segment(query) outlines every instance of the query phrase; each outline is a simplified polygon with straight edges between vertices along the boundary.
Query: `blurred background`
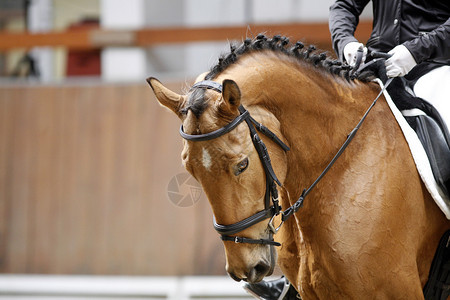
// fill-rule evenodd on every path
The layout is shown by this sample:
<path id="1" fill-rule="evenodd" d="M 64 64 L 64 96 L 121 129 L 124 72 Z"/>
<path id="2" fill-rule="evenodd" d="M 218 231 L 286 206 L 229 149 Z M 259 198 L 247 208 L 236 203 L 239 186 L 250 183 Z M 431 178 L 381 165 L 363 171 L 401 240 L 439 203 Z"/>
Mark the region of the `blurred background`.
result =
<path id="1" fill-rule="evenodd" d="M 17 0 L 0 0 L 0 274 L 0 299 L 93 299 L 102 298 L 145 299 L 246 298 L 241 285 L 226 277 L 223 245 L 212 227 L 212 215 L 208 202 L 199 185 L 182 167 L 180 157 L 182 142 L 178 134 L 179 120 L 159 106 L 144 79 L 150 76 L 156 77 L 173 90 L 180 92 L 191 84 L 196 76 L 213 66 L 220 54 L 227 51 L 230 41 L 239 41 L 265 31 L 268 35 L 280 34 L 312 44 L 333 54 L 328 26 L 328 10 L 332 0 Z M 363 43 L 368 39 L 371 27 L 371 8 L 366 8 L 356 35 Z"/>

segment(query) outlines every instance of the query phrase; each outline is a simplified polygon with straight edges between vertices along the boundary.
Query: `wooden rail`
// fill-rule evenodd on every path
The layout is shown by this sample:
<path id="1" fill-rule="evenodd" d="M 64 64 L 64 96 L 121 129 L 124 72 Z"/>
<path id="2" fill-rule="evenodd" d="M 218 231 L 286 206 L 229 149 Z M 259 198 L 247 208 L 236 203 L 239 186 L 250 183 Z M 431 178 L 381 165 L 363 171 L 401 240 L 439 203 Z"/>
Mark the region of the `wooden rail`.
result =
<path id="1" fill-rule="evenodd" d="M 0 32 L 0 52 L 18 48 L 28 48 L 40 46 L 57 47 L 64 47 L 74 49 L 88 49 L 115 46 L 129 46 L 146 47 L 161 44 L 183 43 L 205 41 L 240 40 L 244 37 L 252 37 L 261 32 L 269 34 L 281 34 L 296 40 L 301 40 L 322 46 L 330 44 L 330 35 L 327 23 L 287 23 L 285 24 L 254 24 L 246 26 L 204 27 L 198 27 L 190 28 L 182 27 L 160 28 L 147 28 L 135 30 L 78 29 L 61 32 L 33 33 L 18 33 Z M 361 22 L 356 33 L 356 37 L 361 40 L 367 39 L 371 30 L 371 22 Z"/>

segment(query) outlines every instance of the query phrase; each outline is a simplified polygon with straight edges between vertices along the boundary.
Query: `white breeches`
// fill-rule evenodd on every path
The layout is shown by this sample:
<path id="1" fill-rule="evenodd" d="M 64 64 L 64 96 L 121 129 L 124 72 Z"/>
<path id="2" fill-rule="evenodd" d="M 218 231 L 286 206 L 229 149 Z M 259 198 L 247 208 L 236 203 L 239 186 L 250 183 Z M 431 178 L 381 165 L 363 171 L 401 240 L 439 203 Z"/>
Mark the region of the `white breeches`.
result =
<path id="1" fill-rule="evenodd" d="M 414 92 L 416 96 L 424 99 L 433 105 L 440 113 L 442 118 L 445 122 L 448 129 L 450 126 L 450 66 L 442 66 L 431 71 L 421 77 L 416 83 L 414 87 Z"/>

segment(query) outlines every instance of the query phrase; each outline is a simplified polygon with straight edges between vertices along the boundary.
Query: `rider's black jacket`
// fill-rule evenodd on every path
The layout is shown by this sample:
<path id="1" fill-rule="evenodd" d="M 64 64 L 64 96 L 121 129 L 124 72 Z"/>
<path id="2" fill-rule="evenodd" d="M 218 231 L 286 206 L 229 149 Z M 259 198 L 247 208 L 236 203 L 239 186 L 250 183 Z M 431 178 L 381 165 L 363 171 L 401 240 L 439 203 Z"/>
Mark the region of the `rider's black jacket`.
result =
<path id="1" fill-rule="evenodd" d="M 450 0 L 372 0 L 373 6 L 373 28 L 372 33 L 366 45 L 370 51 L 388 52 L 397 45 L 402 44 L 411 52 L 417 63 L 426 62 L 436 62 L 440 64 L 450 65 Z M 330 8 L 329 25 L 333 43 L 333 47 L 342 61 L 343 57 L 343 50 L 346 44 L 356 40 L 353 35 L 359 20 L 359 16 L 370 0 L 337 0 Z"/>

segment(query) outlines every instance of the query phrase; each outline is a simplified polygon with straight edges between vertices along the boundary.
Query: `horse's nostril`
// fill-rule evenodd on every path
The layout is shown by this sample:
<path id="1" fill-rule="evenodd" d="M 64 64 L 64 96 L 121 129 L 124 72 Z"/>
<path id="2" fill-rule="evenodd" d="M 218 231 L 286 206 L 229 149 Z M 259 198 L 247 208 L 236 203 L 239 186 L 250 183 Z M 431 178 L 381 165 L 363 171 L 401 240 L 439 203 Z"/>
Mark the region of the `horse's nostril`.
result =
<path id="1" fill-rule="evenodd" d="M 260 281 L 266 276 L 270 269 L 270 266 L 267 264 L 261 262 L 251 269 L 249 271 L 247 274 L 247 282 L 251 283 L 255 283 Z"/>
<path id="2" fill-rule="evenodd" d="M 264 274 L 268 273 L 268 272 L 270 268 L 270 266 L 264 263 L 260 263 L 258 264 L 254 267 L 256 274 Z"/>

